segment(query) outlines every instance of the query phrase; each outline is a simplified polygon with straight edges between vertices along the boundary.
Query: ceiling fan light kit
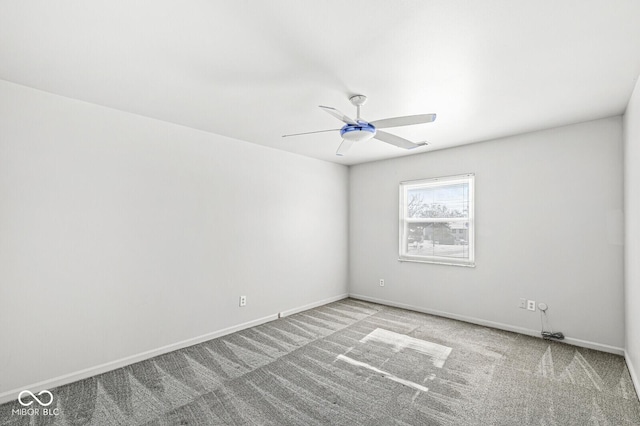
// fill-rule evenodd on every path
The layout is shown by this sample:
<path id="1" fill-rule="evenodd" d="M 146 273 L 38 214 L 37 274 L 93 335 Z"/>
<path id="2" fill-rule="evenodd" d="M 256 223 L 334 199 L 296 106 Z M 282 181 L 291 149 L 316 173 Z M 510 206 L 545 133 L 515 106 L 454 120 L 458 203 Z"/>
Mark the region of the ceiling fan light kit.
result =
<path id="1" fill-rule="evenodd" d="M 370 122 L 363 120 L 360 115 L 360 107 L 365 104 L 367 98 L 365 95 L 353 95 L 349 99 L 352 104 L 357 107 L 357 117 L 355 121 L 338 110 L 334 108 L 326 106 L 318 106 L 323 110 L 346 124 L 339 131 L 343 140 L 335 154 L 342 157 L 348 150 L 354 142 L 363 142 L 374 138 L 379 140 L 404 149 L 412 149 L 421 146 L 427 145 L 427 142 L 415 143 L 395 135 L 376 130 L 382 128 L 395 127 L 433 122 L 436 118 L 436 114 L 424 114 L 383 119 Z M 334 130 L 322 130 L 320 131 L 283 135 L 285 137 L 325 132 Z"/>
<path id="2" fill-rule="evenodd" d="M 374 137 L 376 133 L 375 127 L 368 123 L 362 122 L 357 125 L 347 124 L 340 129 L 340 133 L 343 139 L 347 139 L 351 140 L 355 142 L 359 142 L 368 140 Z"/>

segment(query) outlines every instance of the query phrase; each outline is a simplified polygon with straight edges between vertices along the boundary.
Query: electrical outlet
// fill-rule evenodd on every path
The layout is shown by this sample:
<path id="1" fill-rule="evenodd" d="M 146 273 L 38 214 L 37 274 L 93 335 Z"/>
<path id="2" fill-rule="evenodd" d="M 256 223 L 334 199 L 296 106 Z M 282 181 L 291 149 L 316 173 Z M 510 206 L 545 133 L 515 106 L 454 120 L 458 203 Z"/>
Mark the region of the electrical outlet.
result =
<path id="1" fill-rule="evenodd" d="M 526 309 L 527 305 L 527 302 L 525 298 L 520 298 L 519 308 L 524 309 Z"/>
<path id="2" fill-rule="evenodd" d="M 535 301 L 529 300 L 527 302 L 527 309 L 531 311 L 535 311 L 536 309 L 536 305 Z"/>
<path id="3" fill-rule="evenodd" d="M 379 281 L 379 285 L 382 287 L 386 286 L 385 285 L 385 283 L 384 279 L 380 279 Z"/>
<path id="4" fill-rule="evenodd" d="M 242 307 L 246 306 L 246 296 L 240 296 L 239 301 L 239 306 Z"/>

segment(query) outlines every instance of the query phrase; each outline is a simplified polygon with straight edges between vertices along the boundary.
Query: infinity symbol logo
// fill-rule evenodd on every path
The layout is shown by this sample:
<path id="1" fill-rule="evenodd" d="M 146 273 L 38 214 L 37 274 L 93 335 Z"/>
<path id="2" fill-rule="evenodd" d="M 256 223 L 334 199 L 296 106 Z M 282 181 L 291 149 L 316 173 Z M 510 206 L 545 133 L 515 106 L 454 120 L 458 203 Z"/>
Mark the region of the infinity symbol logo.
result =
<path id="1" fill-rule="evenodd" d="M 22 401 L 23 394 L 27 394 L 29 395 L 42 406 L 46 407 L 50 405 L 53 401 L 53 395 L 48 390 L 44 390 L 40 391 L 37 395 L 39 396 L 43 394 L 48 394 L 50 398 L 49 402 L 45 403 L 39 400 L 36 395 L 35 395 L 31 392 L 28 390 L 23 390 L 19 395 L 18 400 L 20 404 L 26 407 L 30 405 L 34 402 L 29 400 L 28 404 Z"/>

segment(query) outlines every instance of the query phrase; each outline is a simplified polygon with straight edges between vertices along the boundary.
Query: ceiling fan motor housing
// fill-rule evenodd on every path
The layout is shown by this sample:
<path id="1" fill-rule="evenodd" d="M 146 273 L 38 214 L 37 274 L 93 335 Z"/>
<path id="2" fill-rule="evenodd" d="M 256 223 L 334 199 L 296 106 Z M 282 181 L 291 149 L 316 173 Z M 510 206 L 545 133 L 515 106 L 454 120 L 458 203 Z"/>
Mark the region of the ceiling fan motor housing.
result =
<path id="1" fill-rule="evenodd" d="M 366 141 L 374 137 L 376 133 L 376 128 L 372 125 L 368 123 L 364 122 L 360 122 L 357 124 L 348 124 L 342 127 L 340 131 L 341 135 L 344 139 L 356 142 Z"/>

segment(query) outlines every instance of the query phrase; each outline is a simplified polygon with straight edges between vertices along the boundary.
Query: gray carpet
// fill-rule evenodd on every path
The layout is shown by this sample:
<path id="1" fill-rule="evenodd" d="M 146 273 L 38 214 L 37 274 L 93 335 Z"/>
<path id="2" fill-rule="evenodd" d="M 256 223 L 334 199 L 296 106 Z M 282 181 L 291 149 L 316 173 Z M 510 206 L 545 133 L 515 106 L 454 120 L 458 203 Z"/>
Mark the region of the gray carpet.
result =
<path id="1" fill-rule="evenodd" d="M 17 401 L 0 406 L 0 424 L 113 425 L 527 425 L 640 425 L 640 406 L 623 358 L 618 356 L 419 313 L 348 299 L 324 306 L 51 390 L 59 416 L 11 416 L 11 408 L 19 408 Z"/>

